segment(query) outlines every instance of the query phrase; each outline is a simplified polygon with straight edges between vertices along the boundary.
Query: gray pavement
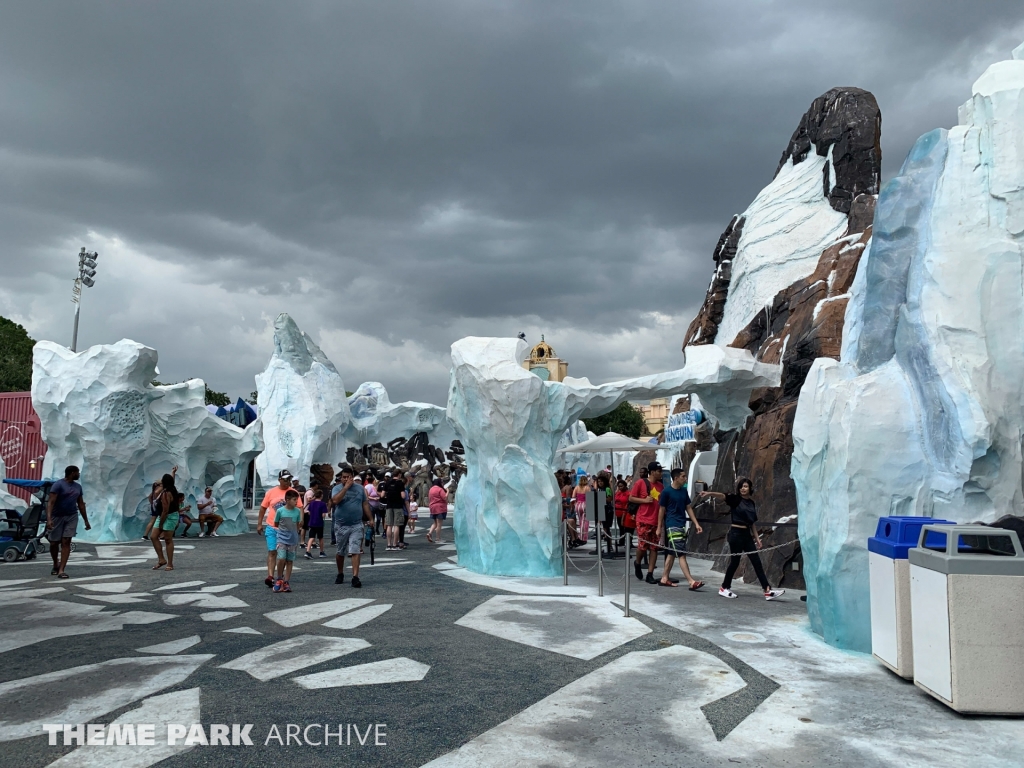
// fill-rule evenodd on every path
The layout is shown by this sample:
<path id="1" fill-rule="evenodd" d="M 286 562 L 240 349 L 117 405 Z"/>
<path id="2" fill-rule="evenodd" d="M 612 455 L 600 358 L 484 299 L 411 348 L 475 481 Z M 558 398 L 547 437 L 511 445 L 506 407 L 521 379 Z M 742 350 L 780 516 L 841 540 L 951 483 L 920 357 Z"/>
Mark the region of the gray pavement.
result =
<path id="1" fill-rule="evenodd" d="M 724 601 L 711 585 L 700 593 L 655 587 L 631 579 L 633 616 L 622 616 L 623 560 L 608 561 L 605 597 L 596 595 L 596 570 L 571 572 L 570 581 L 481 577 L 457 567 L 453 547 L 434 547 L 417 534 L 405 552 L 378 552 L 377 565 L 363 569 L 363 589 L 334 584 L 334 559 L 298 560 L 290 594 L 274 594 L 263 583 L 264 540 L 250 534 L 231 538 L 180 540 L 175 572 L 151 571 L 156 556 L 146 543 L 78 548 L 64 582 L 49 577 L 49 562 L 20 562 L 0 568 L 0 647 L 7 662 L 0 670 L 0 733 L 7 765 L 65 765 L 265 766 L 285 758 L 309 765 L 419 766 L 424 765 L 686 765 L 942 765 L 948 756 L 985 756 L 999 766 L 1002 746 L 1024 735 L 1019 721 L 958 718 L 863 656 L 831 650 L 809 632 L 798 593 L 767 604 L 754 588 L 739 585 L 740 600 Z M 43 723 L 140 723 L 169 723 L 252 724 L 250 746 L 100 747 L 49 746 Z M 327 723 L 345 729 L 350 745 L 265 744 L 275 723 L 284 741 L 288 726 Z M 916 718 L 936 730 L 926 748 L 907 751 Z M 385 723 L 384 746 L 375 746 L 366 728 Z M 580 552 L 573 561 L 586 570 L 597 558 Z M 695 561 L 694 567 L 713 586 L 718 578 Z M 898 723 L 885 718 L 895 707 L 905 715 Z M 360 745 L 348 725 L 356 726 L 367 743 Z"/>

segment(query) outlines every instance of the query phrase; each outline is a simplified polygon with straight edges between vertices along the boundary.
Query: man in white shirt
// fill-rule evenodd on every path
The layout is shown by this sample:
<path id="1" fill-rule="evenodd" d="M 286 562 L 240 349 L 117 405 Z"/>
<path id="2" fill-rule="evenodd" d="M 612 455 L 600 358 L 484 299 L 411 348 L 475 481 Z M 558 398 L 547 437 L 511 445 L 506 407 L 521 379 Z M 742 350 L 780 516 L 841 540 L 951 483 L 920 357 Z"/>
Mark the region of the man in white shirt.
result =
<path id="1" fill-rule="evenodd" d="M 197 501 L 198 520 L 200 529 L 199 538 L 203 537 L 207 535 L 218 537 L 216 530 L 223 521 L 223 517 L 216 513 L 217 504 L 215 499 L 212 496 L 212 488 L 206 487 L 204 496 L 200 497 Z M 204 532 L 204 525 L 207 527 Z"/>

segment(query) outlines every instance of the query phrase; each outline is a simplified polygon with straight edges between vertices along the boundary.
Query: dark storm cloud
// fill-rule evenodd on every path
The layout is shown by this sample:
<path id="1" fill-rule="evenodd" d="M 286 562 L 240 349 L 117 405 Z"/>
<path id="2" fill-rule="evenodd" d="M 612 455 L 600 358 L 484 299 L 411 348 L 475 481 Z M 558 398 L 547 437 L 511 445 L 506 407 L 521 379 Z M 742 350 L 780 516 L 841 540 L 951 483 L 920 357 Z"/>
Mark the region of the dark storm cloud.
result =
<path id="1" fill-rule="evenodd" d="M 395 398 L 444 399 L 447 346 L 462 334 L 545 333 L 576 374 L 597 380 L 675 366 L 681 337 L 710 279 L 710 253 L 723 227 L 770 179 L 786 141 L 813 97 L 838 84 L 872 89 L 882 106 L 885 173 L 891 176 L 919 133 L 951 123 L 974 78 L 1024 38 L 1020 2 L 953 3 L 913 2 L 480 3 L 436 0 L 428 3 L 7 3 L 0 12 L 0 225 L 4 234 L 0 308 L 38 335 L 67 343 L 69 281 L 78 245 L 105 249 L 98 286 L 85 294 L 83 343 L 130 337 L 159 348 L 165 378 L 202 375 L 215 387 L 246 394 L 270 352 L 269 319 L 286 310 L 334 356 L 351 389 L 363 379 L 382 379 Z"/>

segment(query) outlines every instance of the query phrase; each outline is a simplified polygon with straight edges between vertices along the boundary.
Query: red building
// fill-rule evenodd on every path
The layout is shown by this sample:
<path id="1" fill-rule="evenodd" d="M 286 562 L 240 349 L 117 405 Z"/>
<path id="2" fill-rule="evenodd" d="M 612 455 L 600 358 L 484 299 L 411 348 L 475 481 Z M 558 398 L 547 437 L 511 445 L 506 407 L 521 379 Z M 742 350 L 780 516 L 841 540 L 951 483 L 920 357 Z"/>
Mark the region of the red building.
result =
<path id="1" fill-rule="evenodd" d="M 40 430 L 40 421 L 32 406 L 30 392 L 14 392 L 12 393 L 0 393 L 0 454 L 6 466 L 6 473 L 8 478 L 38 479 L 42 478 L 42 459 L 46 451 L 46 446 L 41 437 Z M 31 498 L 28 490 L 7 486 L 5 490 L 27 501 Z"/>

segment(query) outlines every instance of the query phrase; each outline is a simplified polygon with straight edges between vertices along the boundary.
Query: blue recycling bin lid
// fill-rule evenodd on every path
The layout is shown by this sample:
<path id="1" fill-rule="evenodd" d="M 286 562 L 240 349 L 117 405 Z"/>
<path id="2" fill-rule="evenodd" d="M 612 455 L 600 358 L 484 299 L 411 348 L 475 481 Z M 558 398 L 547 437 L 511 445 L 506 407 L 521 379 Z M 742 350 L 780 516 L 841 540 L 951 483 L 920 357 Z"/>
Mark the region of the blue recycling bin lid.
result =
<path id="1" fill-rule="evenodd" d="M 908 559 L 908 552 L 917 546 L 921 530 L 924 525 L 956 525 L 957 522 L 921 516 L 891 516 L 879 518 L 875 536 L 868 538 L 868 550 L 891 559 Z M 935 546 L 944 547 L 945 543 L 941 535 L 935 534 Z M 933 543 L 930 533 L 925 544 Z"/>

